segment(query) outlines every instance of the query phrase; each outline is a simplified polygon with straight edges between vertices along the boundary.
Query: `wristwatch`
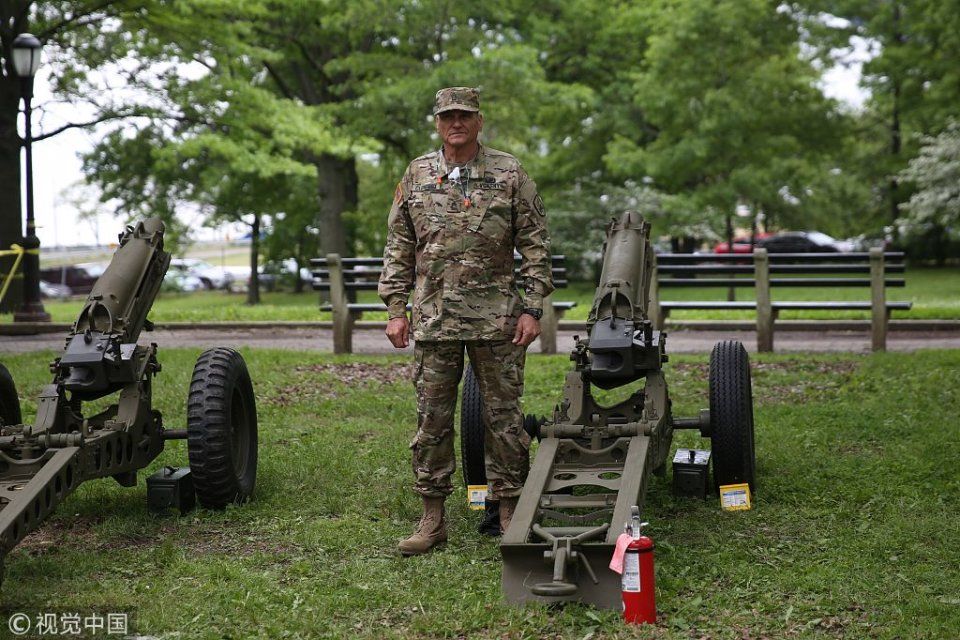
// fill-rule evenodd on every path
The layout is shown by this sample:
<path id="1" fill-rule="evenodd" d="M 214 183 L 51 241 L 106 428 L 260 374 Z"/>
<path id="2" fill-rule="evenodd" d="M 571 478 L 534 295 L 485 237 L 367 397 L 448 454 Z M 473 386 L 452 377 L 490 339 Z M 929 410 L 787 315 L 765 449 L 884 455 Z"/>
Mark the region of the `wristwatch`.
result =
<path id="1" fill-rule="evenodd" d="M 539 321 L 542 316 L 542 309 L 528 308 L 524 308 L 521 314 L 526 314 L 530 315 L 535 319 Z"/>

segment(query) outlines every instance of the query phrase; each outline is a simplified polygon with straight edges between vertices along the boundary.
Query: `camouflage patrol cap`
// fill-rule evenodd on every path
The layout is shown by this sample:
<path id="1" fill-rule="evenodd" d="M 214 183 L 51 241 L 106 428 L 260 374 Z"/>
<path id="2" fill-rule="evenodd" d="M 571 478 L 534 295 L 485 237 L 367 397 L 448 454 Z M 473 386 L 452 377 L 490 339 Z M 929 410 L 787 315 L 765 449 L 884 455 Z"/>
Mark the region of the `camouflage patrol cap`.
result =
<path id="1" fill-rule="evenodd" d="M 479 97 L 479 93 L 476 88 L 466 87 L 450 87 L 439 90 L 436 94 L 435 99 L 434 116 L 446 111 L 457 110 L 476 112 L 480 111 Z"/>

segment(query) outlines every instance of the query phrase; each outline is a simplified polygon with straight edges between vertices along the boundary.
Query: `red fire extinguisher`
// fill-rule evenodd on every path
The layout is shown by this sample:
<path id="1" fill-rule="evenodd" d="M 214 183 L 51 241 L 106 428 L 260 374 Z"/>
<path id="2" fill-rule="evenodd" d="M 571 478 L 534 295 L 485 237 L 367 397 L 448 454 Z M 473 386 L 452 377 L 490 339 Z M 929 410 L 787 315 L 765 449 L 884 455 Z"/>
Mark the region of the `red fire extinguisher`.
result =
<path id="1" fill-rule="evenodd" d="M 626 547 L 623 559 L 622 588 L 623 609 L 625 622 L 633 624 L 654 624 L 656 619 L 654 560 L 654 542 L 648 537 L 641 535 L 640 528 L 648 523 L 639 522 L 639 509 L 632 510 L 632 522 L 626 528 L 633 538 Z"/>

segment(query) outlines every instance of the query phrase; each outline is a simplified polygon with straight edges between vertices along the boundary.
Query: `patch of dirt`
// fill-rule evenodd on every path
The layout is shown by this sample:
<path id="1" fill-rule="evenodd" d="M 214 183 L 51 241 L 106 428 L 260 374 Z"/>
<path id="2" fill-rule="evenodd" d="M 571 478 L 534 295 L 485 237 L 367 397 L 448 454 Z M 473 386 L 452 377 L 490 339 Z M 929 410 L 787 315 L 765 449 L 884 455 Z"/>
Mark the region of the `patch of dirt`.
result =
<path id="1" fill-rule="evenodd" d="M 67 544 L 93 551 L 126 550 L 160 545 L 166 539 L 188 536 L 177 541 L 177 547 L 195 554 L 214 554 L 244 556 L 259 553 L 276 557 L 303 551 L 297 546 L 266 539 L 255 531 L 213 523 L 204 523 L 196 519 L 190 525 L 180 522 L 157 520 L 155 526 L 145 525 L 143 533 L 136 535 L 127 534 L 107 539 L 94 530 L 105 519 L 101 517 L 78 517 L 69 520 L 57 519 L 44 522 L 39 529 L 31 533 L 14 549 L 14 553 L 23 553 L 33 557 L 41 556 Z M 184 526 L 191 527 L 190 531 L 184 532 Z"/>
<path id="2" fill-rule="evenodd" d="M 884 448 L 883 443 L 871 440 L 864 439 L 854 442 L 844 443 L 837 446 L 836 451 L 841 454 L 852 456 L 859 456 L 868 455 L 879 456 L 884 453 Z"/>
<path id="3" fill-rule="evenodd" d="M 97 546 L 98 540 L 92 528 L 104 521 L 102 517 L 82 518 L 49 520 L 41 524 L 40 528 L 30 533 L 14 548 L 16 552 L 25 553 L 31 556 L 39 556 L 59 546 L 67 544 L 78 547 L 89 548 Z"/>
<path id="4" fill-rule="evenodd" d="M 390 384 L 395 382 L 412 380 L 414 373 L 414 364 L 392 365 L 376 363 L 355 362 L 306 365 L 296 367 L 295 371 L 299 373 L 307 373 L 328 375 L 347 385 L 376 383 L 381 384 Z"/>
<path id="5" fill-rule="evenodd" d="M 334 399 L 340 396 L 339 387 L 331 386 L 327 381 L 331 378 L 349 388 L 366 388 L 413 380 L 414 364 L 393 365 L 359 362 L 345 362 L 341 363 L 318 364 L 297 366 L 294 370 L 303 380 L 293 384 L 278 388 L 262 402 L 283 406 L 289 406 L 310 399 Z"/>
<path id="6" fill-rule="evenodd" d="M 853 374 L 859 366 L 859 362 L 847 360 L 827 361 L 796 360 L 779 362 L 750 362 L 754 402 L 761 404 L 789 403 L 804 399 L 817 399 L 841 387 Z M 671 366 L 671 372 L 675 372 L 683 380 L 695 379 L 706 382 L 709 378 L 709 365 L 705 363 L 678 363 Z M 790 377 L 789 383 L 782 380 L 785 375 Z"/>
<path id="7" fill-rule="evenodd" d="M 804 400 L 816 400 L 828 397 L 847 382 L 859 366 L 859 362 L 844 361 L 807 361 L 772 363 L 757 363 L 751 365 L 753 380 L 753 392 L 755 400 L 761 404 L 792 403 Z M 769 379 L 783 373 L 793 374 L 790 383 L 779 383 Z"/>

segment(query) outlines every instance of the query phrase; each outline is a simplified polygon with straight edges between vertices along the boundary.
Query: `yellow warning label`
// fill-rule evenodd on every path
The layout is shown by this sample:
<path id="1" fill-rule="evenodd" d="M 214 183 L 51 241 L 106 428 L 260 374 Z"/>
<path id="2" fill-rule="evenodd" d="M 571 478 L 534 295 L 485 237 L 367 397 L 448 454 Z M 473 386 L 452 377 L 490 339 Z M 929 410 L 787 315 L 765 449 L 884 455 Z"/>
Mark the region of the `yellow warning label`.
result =
<path id="1" fill-rule="evenodd" d="M 467 490 L 469 508 L 473 510 L 484 510 L 488 487 L 487 485 L 468 485 Z"/>
<path id="2" fill-rule="evenodd" d="M 719 488 L 721 506 L 723 510 L 733 511 L 748 510 L 752 509 L 752 504 L 749 484 L 744 483 L 740 484 L 724 485 Z"/>

